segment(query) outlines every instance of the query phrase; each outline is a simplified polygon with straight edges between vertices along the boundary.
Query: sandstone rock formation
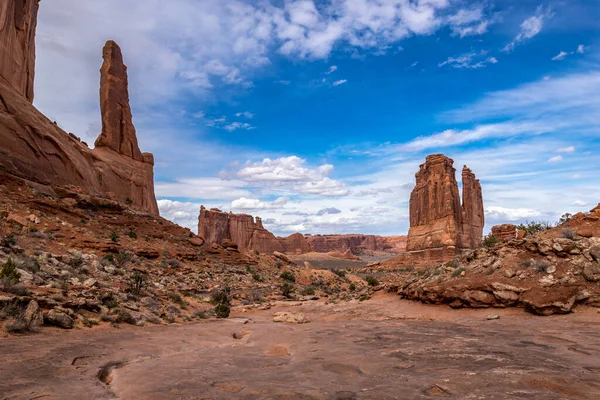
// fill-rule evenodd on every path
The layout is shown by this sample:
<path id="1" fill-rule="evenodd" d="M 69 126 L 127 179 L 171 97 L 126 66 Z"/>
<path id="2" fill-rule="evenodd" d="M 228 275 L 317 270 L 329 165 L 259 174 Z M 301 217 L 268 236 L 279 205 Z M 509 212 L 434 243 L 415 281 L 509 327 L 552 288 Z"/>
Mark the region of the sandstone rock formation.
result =
<path id="1" fill-rule="evenodd" d="M 370 235 L 351 234 L 347 235 L 304 235 L 298 232 L 287 237 L 277 237 L 263 227 L 261 218 L 245 214 L 227 213 L 217 209 L 208 210 L 202 205 L 200 212 L 198 234 L 208 243 L 222 244 L 224 240 L 230 240 L 237 244 L 241 251 L 254 250 L 261 252 L 277 252 L 293 254 L 300 254 L 312 252 L 320 252 L 325 253 L 334 252 L 343 253 L 348 251 L 354 254 L 360 254 L 365 251 L 402 252 L 406 249 L 406 236 L 385 237 Z"/>
<path id="2" fill-rule="evenodd" d="M 420 166 L 420 170 L 416 175 L 416 185 L 410 197 L 410 228 L 408 237 L 407 250 L 413 255 L 433 260 L 445 260 L 450 259 L 465 249 L 473 249 L 480 245 L 483 233 L 484 218 L 481 186 L 473 173 L 467 168 L 463 168 L 463 204 L 461 204 L 453 160 L 441 154 L 427 156 L 425 163 Z"/>
<path id="3" fill-rule="evenodd" d="M 34 94 L 35 50 L 35 38 L 39 0 L 3 0 L 0 5 L 0 80 L 7 84 L 18 93 L 23 96 L 32 104 Z"/>
<path id="4" fill-rule="evenodd" d="M 140 153 L 130 116 L 125 69 L 118 48 L 114 42 L 109 42 L 105 48 L 105 66 L 102 70 L 102 109 L 103 131 L 97 148 L 91 150 L 74 135 L 66 133 L 37 110 L 31 103 L 33 96 L 33 78 L 35 46 L 34 41 L 38 2 L 33 0 L 4 0 L 0 6 L 0 112 L 0 166 L 10 173 L 31 181 L 58 186 L 75 186 L 87 193 L 123 201 L 130 201 L 133 205 L 158 216 L 158 208 L 154 193 L 153 170 L 154 159 L 150 153 Z"/>
<path id="5" fill-rule="evenodd" d="M 138 146 L 135 128 L 132 121 L 132 115 L 129 101 L 127 68 L 124 64 L 121 49 L 114 41 L 108 41 L 103 48 L 103 64 L 101 68 L 100 97 L 100 103 L 102 118 L 102 132 L 95 142 L 95 147 L 107 147 L 119 153 L 140 161 L 145 161 Z"/>
<path id="6" fill-rule="evenodd" d="M 209 243 L 215 243 L 220 244 L 225 240 L 230 240 L 237 244 L 241 251 L 254 250 L 261 252 L 283 251 L 284 250 L 276 237 L 270 232 L 263 227 L 261 218 L 245 214 L 240 214 L 226 213 L 214 208 L 209 210 L 202 206 L 200 212 L 198 230 L 198 235 Z"/>
<path id="7" fill-rule="evenodd" d="M 517 227 L 512 224 L 506 224 L 502 225 L 499 225 L 492 227 L 491 232 L 492 235 L 501 242 L 507 242 L 517 238 Z"/>

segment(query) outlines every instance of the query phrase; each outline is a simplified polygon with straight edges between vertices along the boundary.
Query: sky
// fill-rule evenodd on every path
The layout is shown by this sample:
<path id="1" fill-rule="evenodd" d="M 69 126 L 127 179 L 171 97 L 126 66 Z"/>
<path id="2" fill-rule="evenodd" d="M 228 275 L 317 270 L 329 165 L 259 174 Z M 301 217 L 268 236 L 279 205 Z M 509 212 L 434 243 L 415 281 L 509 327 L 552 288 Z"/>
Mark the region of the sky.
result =
<path id="1" fill-rule="evenodd" d="M 482 182 L 487 234 L 492 225 L 537 220 L 556 221 L 562 213 L 588 211 L 600 202 L 600 4 L 598 0 L 175 0 L 54 0 L 40 2 L 34 105 L 53 120 L 91 145 L 101 130 L 99 103 L 99 72 L 103 44 L 110 39 L 119 42 L 128 66 L 131 104 L 141 149 L 155 154 L 155 189 L 162 216 L 195 231 L 200 206 L 260 216 L 266 228 L 281 236 L 297 232 L 318 234 L 351 233 L 398 235 L 408 232 L 409 195 L 415 183 L 414 175 L 428 154 L 443 153 L 455 160 L 458 180 L 463 165 L 468 165 Z"/>

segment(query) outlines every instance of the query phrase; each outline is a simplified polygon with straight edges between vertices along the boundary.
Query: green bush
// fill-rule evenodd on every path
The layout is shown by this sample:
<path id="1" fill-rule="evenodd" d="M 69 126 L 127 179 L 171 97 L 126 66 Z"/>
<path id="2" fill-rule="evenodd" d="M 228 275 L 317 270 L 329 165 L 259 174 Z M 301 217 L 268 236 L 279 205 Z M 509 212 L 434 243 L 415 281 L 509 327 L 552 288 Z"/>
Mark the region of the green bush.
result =
<path id="1" fill-rule="evenodd" d="M 369 286 L 375 286 L 379 285 L 379 283 L 377 279 L 375 277 L 371 276 L 367 276 L 365 279 Z"/>
<path id="2" fill-rule="evenodd" d="M 109 235 L 110 240 L 114 242 L 118 242 L 119 240 L 119 236 L 117 232 L 113 231 L 112 233 L 111 231 L 110 237 Z"/>
<path id="3" fill-rule="evenodd" d="M 570 213 L 564 213 L 560 218 L 558 222 L 558 225 L 561 225 L 570 221 L 573 217 L 574 216 Z"/>
<path id="4" fill-rule="evenodd" d="M 370 297 L 366 294 L 364 294 L 360 296 L 359 301 L 362 302 L 370 299 Z"/>
<path id="5" fill-rule="evenodd" d="M 124 310 L 119 310 L 117 314 L 116 322 L 119 323 L 124 323 L 132 325 L 136 324 L 135 318 L 128 312 Z"/>
<path id="6" fill-rule="evenodd" d="M 354 291 L 356 290 L 356 286 L 355 283 L 350 283 L 349 288 L 350 291 Z"/>
<path id="7" fill-rule="evenodd" d="M 129 231 L 128 233 L 128 237 L 132 239 L 137 239 L 137 234 L 133 231 Z"/>
<path id="8" fill-rule="evenodd" d="M 280 274 L 280 278 L 289 282 L 295 283 L 296 280 L 295 277 L 294 273 L 290 271 L 284 271 Z"/>
<path id="9" fill-rule="evenodd" d="M 287 282 L 285 282 L 281 287 L 281 294 L 287 298 L 291 298 L 291 295 L 294 289 L 294 286 L 291 284 Z"/>
<path id="10" fill-rule="evenodd" d="M 2 284 L 6 287 L 12 286 L 17 284 L 20 280 L 20 275 L 17 270 L 17 264 L 9 257 L 0 270 L 0 280 Z"/>
<path id="11" fill-rule="evenodd" d="M 549 229 L 553 228 L 553 226 L 550 222 L 546 221 L 526 221 L 526 223 L 518 225 L 517 229 L 521 230 L 526 231 L 528 235 L 534 235 L 538 233 L 543 232 Z"/>
<path id="12" fill-rule="evenodd" d="M 215 307 L 214 311 L 217 318 L 228 318 L 230 314 L 230 306 L 226 304 L 220 304 Z"/>
<path id="13" fill-rule="evenodd" d="M 459 268 L 453 271 L 452 274 L 453 277 L 457 277 L 461 275 L 465 270 L 465 268 L 461 268 L 463 267 Z"/>
<path id="14" fill-rule="evenodd" d="M 310 286 L 307 286 L 302 292 L 303 295 L 308 296 L 313 296 L 315 295 L 315 291 L 314 287 Z"/>
<path id="15" fill-rule="evenodd" d="M 499 243 L 498 239 L 493 235 L 491 234 L 484 237 L 482 244 L 485 248 L 491 248 L 495 246 L 495 245 Z"/>
<path id="16" fill-rule="evenodd" d="M 346 276 L 346 271 L 344 270 L 339 269 L 336 269 L 332 271 L 339 277 L 343 277 L 342 278 Z"/>
<path id="17" fill-rule="evenodd" d="M 255 281 L 259 282 L 263 282 L 264 280 L 261 275 L 257 272 L 256 271 L 252 273 L 252 277 Z"/>
<path id="18" fill-rule="evenodd" d="M 127 291 L 135 296 L 138 296 L 142 294 L 145 287 L 148 279 L 146 275 L 139 272 L 136 272 L 131 276 L 129 286 Z"/>

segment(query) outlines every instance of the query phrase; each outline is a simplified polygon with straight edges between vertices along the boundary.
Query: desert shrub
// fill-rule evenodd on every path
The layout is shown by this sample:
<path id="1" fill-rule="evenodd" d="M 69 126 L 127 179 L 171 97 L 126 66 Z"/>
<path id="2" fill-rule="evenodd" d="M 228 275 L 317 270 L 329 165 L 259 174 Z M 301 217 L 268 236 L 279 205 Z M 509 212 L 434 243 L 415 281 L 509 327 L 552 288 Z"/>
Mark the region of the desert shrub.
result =
<path id="1" fill-rule="evenodd" d="M 339 277 L 343 277 L 342 278 L 346 276 L 346 271 L 344 270 L 339 269 L 336 269 L 332 271 Z"/>
<path id="2" fill-rule="evenodd" d="M 118 323 L 124 323 L 132 325 L 136 325 L 136 321 L 134 317 L 127 311 L 123 310 L 119 310 L 117 314 L 116 321 Z"/>
<path id="3" fill-rule="evenodd" d="M 533 262 L 533 268 L 538 272 L 547 272 L 551 265 L 553 265 L 547 260 L 543 259 L 541 260 L 540 260 Z"/>
<path id="4" fill-rule="evenodd" d="M 127 197 L 125 200 L 126 204 L 131 205 L 133 204 L 133 200 L 131 198 Z"/>
<path id="5" fill-rule="evenodd" d="M 29 233 L 34 233 L 38 232 L 38 231 L 37 227 L 33 226 L 31 226 L 28 230 Z"/>
<path id="6" fill-rule="evenodd" d="M 519 263 L 519 265 L 523 268 L 528 268 L 532 267 L 533 263 L 534 262 L 530 259 L 526 260 L 524 260 Z"/>
<path id="7" fill-rule="evenodd" d="M 112 242 L 118 242 L 119 240 L 119 236 L 117 232 L 116 231 L 112 231 L 109 237 Z"/>
<path id="8" fill-rule="evenodd" d="M 450 268 L 455 269 L 459 268 L 461 264 L 461 261 L 458 259 L 453 259 L 455 260 L 448 261 L 446 264 L 446 266 Z"/>
<path id="9" fill-rule="evenodd" d="M 294 286 L 291 284 L 287 282 L 286 282 L 282 285 L 281 286 L 281 293 L 284 297 L 289 298 L 291 298 L 292 293 L 294 289 Z"/>
<path id="10" fill-rule="evenodd" d="M 290 271 L 284 271 L 280 274 L 280 278 L 289 282 L 294 282 L 296 281 L 294 273 Z"/>
<path id="11" fill-rule="evenodd" d="M 314 296 L 315 294 L 315 290 L 313 286 L 308 286 L 302 290 L 302 295 L 309 296 Z"/>
<path id="12" fill-rule="evenodd" d="M 15 318 L 22 314 L 24 310 L 23 306 L 17 302 L 11 302 L 0 308 L 0 321 L 6 319 L 11 318 Z"/>
<path id="13" fill-rule="evenodd" d="M 29 256 L 24 256 L 20 261 L 20 268 L 35 274 L 39 272 L 41 268 L 40 264 L 37 258 Z"/>
<path id="14" fill-rule="evenodd" d="M 101 300 L 102 304 L 108 308 L 111 309 L 118 308 L 119 306 L 119 301 L 112 294 L 108 294 L 110 295 L 103 296 Z"/>
<path id="15" fill-rule="evenodd" d="M 230 306 L 226 304 L 220 304 L 215 307 L 214 311 L 217 318 L 227 318 L 230 314 Z"/>
<path id="16" fill-rule="evenodd" d="M 113 256 L 111 256 L 112 258 L 112 262 L 115 266 L 119 268 L 123 268 L 128 263 L 132 261 L 133 259 L 133 253 L 132 253 L 128 251 L 121 250 Z"/>
<path id="17" fill-rule="evenodd" d="M 257 281 L 258 282 L 263 282 L 264 280 L 260 274 L 258 272 L 254 271 L 253 273 L 252 271 L 252 276 L 253 280 Z"/>
<path id="18" fill-rule="evenodd" d="M 18 284 L 13 284 L 15 285 L 8 285 L 3 288 L 6 292 L 20 296 L 28 296 L 32 293 L 27 288 L 23 286 Z"/>
<path id="19" fill-rule="evenodd" d="M 127 291 L 133 295 L 138 296 L 142 294 L 147 282 L 148 278 L 146 275 L 139 272 L 135 272 L 131 277 Z"/>
<path id="20" fill-rule="evenodd" d="M 278 268 L 282 268 L 284 265 L 284 263 L 282 261 L 278 260 L 275 262 L 275 266 Z"/>
<path id="21" fill-rule="evenodd" d="M 570 213 L 564 213 L 560 218 L 558 222 L 559 225 L 561 225 L 570 221 L 573 217 L 574 216 Z"/>
<path id="22" fill-rule="evenodd" d="M 201 319 L 205 319 L 209 318 L 209 314 L 204 310 L 198 310 L 192 314 L 192 318 Z"/>
<path id="23" fill-rule="evenodd" d="M 167 298 L 171 301 L 182 306 L 182 307 L 186 305 L 185 301 L 183 299 L 179 293 L 171 291 L 170 291 L 166 293 Z"/>
<path id="24" fill-rule="evenodd" d="M 359 301 L 362 302 L 370 299 L 370 297 L 366 294 L 364 294 L 360 296 Z"/>
<path id="25" fill-rule="evenodd" d="M 375 277 L 371 276 L 367 276 L 365 279 L 369 286 L 376 286 L 380 283 L 378 281 Z"/>
<path id="26" fill-rule="evenodd" d="M 164 268 L 169 267 L 169 266 L 173 268 L 178 268 L 181 266 L 181 262 L 179 260 L 175 259 L 163 259 L 161 262 L 161 266 Z"/>
<path id="27" fill-rule="evenodd" d="M 75 252 L 66 260 L 66 264 L 75 269 L 78 269 L 83 265 L 84 261 L 83 256 L 81 252 Z"/>
<path id="28" fill-rule="evenodd" d="M 15 285 L 20 281 L 20 275 L 17 269 L 17 264 L 9 257 L 0 270 L 0 282 L 3 286 L 8 287 Z"/>
<path id="29" fill-rule="evenodd" d="M 249 300 L 252 301 L 252 303 L 260 303 L 264 300 L 261 293 L 261 290 L 257 288 L 253 288 L 251 292 L 250 291 Z"/>
<path id="30" fill-rule="evenodd" d="M 568 228 L 561 230 L 561 234 L 563 238 L 568 238 L 566 239 L 574 240 L 576 236 L 576 232 L 573 230 Z"/>
<path id="31" fill-rule="evenodd" d="M 36 331 L 37 329 L 32 328 L 29 323 L 25 320 L 24 310 L 21 308 L 19 308 L 19 312 L 15 315 L 13 315 L 13 318 L 5 324 L 5 328 L 7 332 L 12 334 L 17 333 L 24 333 Z"/>
<path id="32" fill-rule="evenodd" d="M 465 270 L 465 268 L 461 268 L 463 267 L 456 269 L 452 272 L 452 276 L 455 277 L 457 277 L 461 275 Z"/>
<path id="33" fill-rule="evenodd" d="M 355 283 L 350 283 L 349 288 L 350 291 L 354 291 L 356 290 L 356 286 Z"/>
<path id="34" fill-rule="evenodd" d="M 11 233 L 3 237 L 0 241 L 0 245 L 3 247 L 7 248 L 11 248 L 17 244 L 17 241 L 15 236 Z"/>
<path id="35" fill-rule="evenodd" d="M 550 222 L 546 221 L 526 221 L 526 223 L 518 225 L 516 229 L 526 231 L 528 235 L 534 235 L 552 228 L 554 226 Z"/>
<path id="36" fill-rule="evenodd" d="M 482 244 L 485 248 L 491 248 L 495 246 L 495 245 L 499 243 L 498 239 L 493 235 L 491 234 L 484 237 Z"/>
<path id="37" fill-rule="evenodd" d="M 230 304 L 231 300 L 231 290 L 229 286 L 227 286 L 221 289 L 217 289 L 212 292 L 210 296 L 211 303 L 215 305 L 224 304 Z"/>
<path id="38" fill-rule="evenodd" d="M 129 231 L 128 233 L 128 237 L 132 239 L 137 239 L 137 234 L 133 231 Z"/>

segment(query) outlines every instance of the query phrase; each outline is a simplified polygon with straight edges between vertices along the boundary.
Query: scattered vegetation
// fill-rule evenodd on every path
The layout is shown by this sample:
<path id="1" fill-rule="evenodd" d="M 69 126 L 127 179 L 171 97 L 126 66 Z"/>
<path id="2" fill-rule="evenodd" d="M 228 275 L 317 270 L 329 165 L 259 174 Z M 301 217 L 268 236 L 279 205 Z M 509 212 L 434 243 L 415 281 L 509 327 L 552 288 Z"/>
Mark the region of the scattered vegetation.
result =
<path id="1" fill-rule="evenodd" d="M 142 294 L 147 283 L 148 278 L 146 275 L 139 272 L 136 272 L 131 276 L 129 286 L 127 290 L 130 293 L 135 296 L 138 296 Z"/>
<path id="2" fill-rule="evenodd" d="M 129 231 L 128 233 L 128 237 L 132 239 L 137 239 L 137 234 L 133 231 Z"/>
<path id="3" fill-rule="evenodd" d="M 253 273 L 252 271 L 252 276 L 253 280 L 257 281 L 258 282 L 263 282 L 264 280 L 260 274 L 256 271 L 254 271 Z"/>
<path id="4" fill-rule="evenodd" d="M 349 288 L 350 291 L 354 291 L 356 290 L 356 286 L 355 283 L 350 283 Z"/>
<path id="5" fill-rule="evenodd" d="M 211 294 L 211 302 L 215 305 L 214 312 L 217 318 L 226 318 L 230 315 L 231 295 L 231 288 L 227 286 L 223 288 L 215 290 Z"/>
<path id="6" fill-rule="evenodd" d="M 465 268 L 461 267 L 462 268 L 458 268 L 453 271 L 452 274 L 453 277 L 457 277 L 461 275 L 464 271 L 465 273 Z"/>
<path id="7" fill-rule="evenodd" d="M 117 232 L 116 231 L 112 231 L 114 232 L 111 232 L 110 236 L 109 236 L 111 241 L 116 243 L 117 242 L 119 241 L 119 236 Z"/>
<path id="8" fill-rule="evenodd" d="M 187 306 L 185 301 L 183 299 L 179 293 L 172 291 L 170 291 L 166 293 L 167 298 L 171 301 L 175 303 L 180 305 L 183 309 Z"/>
<path id="9" fill-rule="evenodd" d="M 366 294 L 364 294 L 360 296 L 359 301 L 362 302 L 370 299 L 370 296 Z"/>
<path id="10" fill-rule="evenodd" d="M 377 279 L 375 277 L 371 276 L 367 276 L 365 279 L 369 286 L 375 286 L 379 285 L 379 283 Z"/>
<path id="11" fill-rule="evenodd" d="M 570 213 L 566 213 L 562 215 L 559 220 L 558 223 L 560 225 L 564 224 L 570 221 L 573 217 L 574 216 Z"/>
<path id="12" fill-rule="evenodd" d="M 11 248 L 17 244 L 17 241 L 15 236 L 12 233 L 7 235 L 0 240 L 0 245 L 3 247 L 7 248 Z"/>
<path id="13" fill-rule="evenodd" d="M 499 243 L 498 239 L 494 235 L 490 234 L 490 235 L 485 236 L 482 243 L 485 248 L 491 248 L 495 246 L 495 245 Z"/>
<path id="14" fill-rule="evenodd" d="M 0 270 L 0 282 L 4 286 L 5 290 L 8 288 L 13 286 L 19 283 L 21 277 L 17 269 L 17 264 L 9 257 Z"/>
<path id="15" fill-rule="evenodd" d="M 539 260 L 532 263 L 533 268 L 538 272 L 542 272 L 546 273 L 551 266 L 552 265 L 548 260 L 542 259 L 543 260 Z"/>
<path id="16" fill-rule="evenodd" d="M 565 238 L 572 240 L 574 240 L 576 237 L 576 233 L 574 230 L 567 228 L 566 228 L 561 231 L 561 234 L 564 239 Z"/>
<path id="17" fill-rule="evenodd" d="M 294 283 L 296 282 L 295 276 L 293 272 L 291 271 L 284 271 L 280 274 L 280 278 L 286 281 Z"/>
<path id="18" fill-rule="evenodd" d="M 66 260 L 66 264 L 70 266 L 75 269 L 78 269 L 83 265 L 84 261 L 83 256 L 81 252 L 75 252 Z"/>
<path id="19" fill-rule="evenodd" d="M 292 297 L 292 293 L 294 289 L 294 286 L 291 284 L 287 282 L 285 282 L 281 287 L 281 292 L 283 296 L 287 298 L 291 298 Z"/>
<path id="20" fill-rule="evenodd" d="M 119 310 L 117 314 L 116 321 L 118 323 L 124 323 L 132 325 L 136 325 L 136 321 L 134 317 L 127 311 L 123 310 Z"/>
<path id="21" fill-rule="evenodd" d="M 305 296 L 314 296 L 315 294 L 315 290 L 313 286 L 306 286 L 301 293 Z"/>
<path id="22" fill-rule="evenodd" d="M 131 198 L 127 197 L 125 200 L 126 204 L 131 205 L 133 204 L 133 200 Z"/>
<path id="23" fill-rule="evenodd" d="M 346 271 L 341 269 L 334 269 L 333 271 L 337 276 L 342 278 L 346 276 Z"/>
<path id="24" fill-rule="evenodd" d="M 521 230 L 526 231 L 528 235 L 534 235 L 545 231 L 549 229 L 553 228 L 553 226 L 550 222 L 546 221 L 526 221 L 526 223 L 518 225 L 517 229 Z"/>

